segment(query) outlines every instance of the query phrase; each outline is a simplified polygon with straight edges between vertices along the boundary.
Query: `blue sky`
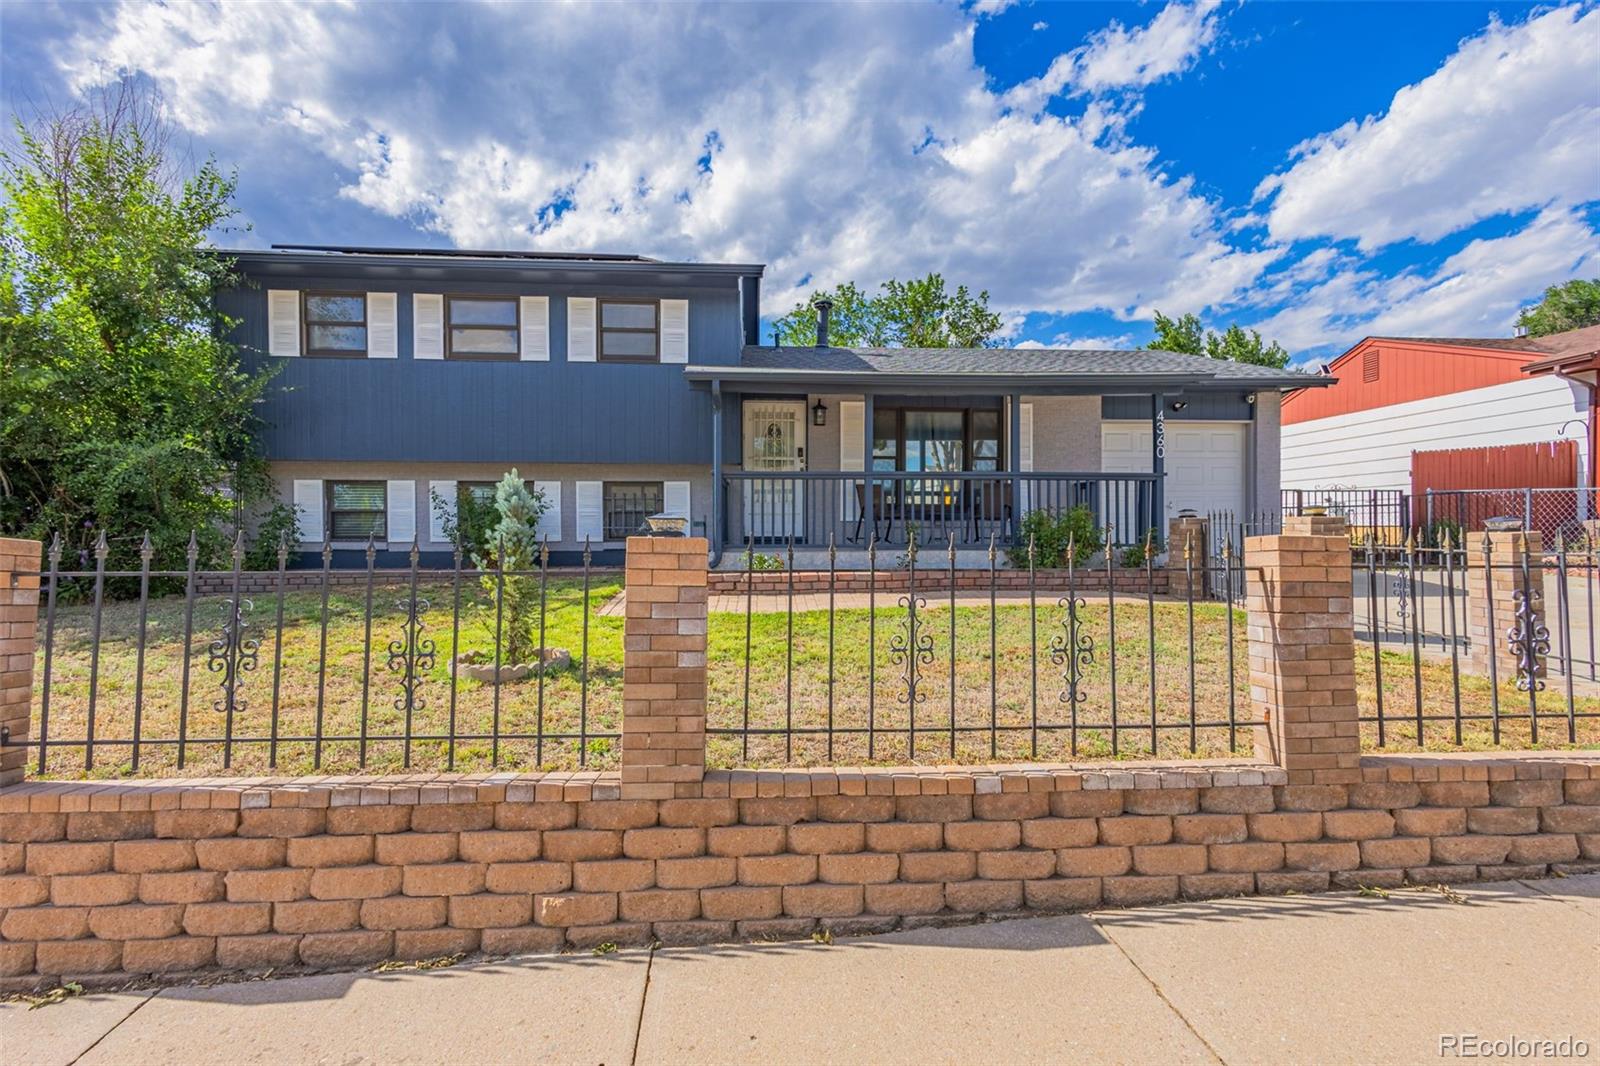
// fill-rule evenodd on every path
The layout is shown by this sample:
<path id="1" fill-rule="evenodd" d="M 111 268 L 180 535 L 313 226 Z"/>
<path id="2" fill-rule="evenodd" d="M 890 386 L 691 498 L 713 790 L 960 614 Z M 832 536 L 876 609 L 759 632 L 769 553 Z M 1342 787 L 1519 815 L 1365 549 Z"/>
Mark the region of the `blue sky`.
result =
<path id="1" fill-rule="evenodd" d="M 1259 328 L 1309 362 L 1329 357 L 1366 334 L 1508 335 L 1517 311 L 1553 282 L 1600 275 L 1600 6 L 1465 3 L 1037 3 L 979 0 L 965 4 L 614 4 L 9 4 L 0 9 L 0 87 L 12 111 L 66 102 L 127 70 L 159 86 L 186 146 L 239 171 L 242 232 L 219 237 L 228 246 L 287 242 L 587 249 L 768 263 L 768 312 L 782 311 L 812 285 L 902 278 L 932 270 L 991 293 L 1014 345 L 1140 345 L 1155 309 Z"/>

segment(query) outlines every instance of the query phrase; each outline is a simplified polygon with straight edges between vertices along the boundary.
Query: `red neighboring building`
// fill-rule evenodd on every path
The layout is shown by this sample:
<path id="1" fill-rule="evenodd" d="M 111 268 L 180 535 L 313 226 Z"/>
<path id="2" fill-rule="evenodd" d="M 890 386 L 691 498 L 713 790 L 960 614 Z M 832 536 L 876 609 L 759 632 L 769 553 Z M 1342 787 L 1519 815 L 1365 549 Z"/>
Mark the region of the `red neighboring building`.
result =
<path id="1" fill-rule="evenodd" d="M 1283 403 L 1282 482 L 1284 489 L 1351 489 L 1405 491 L 1515 487 L 1570 487 L 1594 484 L 1596 378 L 1600 376 L 1600 325 L 1537 338 L 1365 338 L 1327 368 L 1339 380 L 1331 387 L 1288 394 Z"/>

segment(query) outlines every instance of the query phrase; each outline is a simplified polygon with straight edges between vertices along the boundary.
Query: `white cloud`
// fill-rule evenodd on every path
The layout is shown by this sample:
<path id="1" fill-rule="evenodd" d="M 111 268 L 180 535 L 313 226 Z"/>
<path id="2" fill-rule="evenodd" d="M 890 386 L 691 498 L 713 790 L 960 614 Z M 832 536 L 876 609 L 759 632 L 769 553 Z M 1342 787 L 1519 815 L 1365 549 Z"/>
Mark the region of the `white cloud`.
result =
<path id="1" fill-rule="evenodd" d="M 1033 23 L 1031 28 L 1035 32 L 1046 30 L 1049 26 L 1048 22 L 1041 20 Z"/>
<path id="2" fill-rule="evenodd" d="M 809 286 L 944 271 L 948 278 L 989 288 L 996 309 L 1062 313 L 1107 307 L 1122 315 L 1235 298 L 1278 253 L 1236 251 L 1225 239 L 1216 207 L 1184 181 L 1163 176 L 1152 151 L 1100 136 L 1114 121 L 1095 111 L 1081 120 L 1014 108 L 991 91 L 972 54 L 973 17 L 954 8 L 906 5 L 617 8 L 609 5 L 518 5 L 464 10 L 451 6 L 147 5 L 126 3 L 63 51 L 65 70 L 81 89 L 123 66 L 156 78 L 181 121 L 224 159 L 296 160 L 338 186 L 347 200 L 437 233 L 458 245 L 614 250 L 769 263 L 769 309 L 779 310 Z M 1168 6 L 1146 28 L 1112 25 L 1074 55 L 1075 86 L 1140 86 L 1185 68 L 1215 32 L 1214 3 Z M 284 218 L 305 210 L 300 187 L 271 189 Z"/>
<path id="3" fill-rule="evenodd" d="M 1148 24 L 1130 29 L 1117 20 L 1089 37 L 1088 43 L 1056 58 L 1044 75 L 1015 86 L 1007 95 L 1008 103 L 1024 109 L 1038 108 L 1049 97 L 1066 92 L 1075 95 L 1144 88 L 1160 80 L 1184 72 L 1214 43 L 1219 29 L 1219 0 L 1196 0 L 1192 3 L 1170 2 Z"/>
<path id="4" fill-rule="evenodd" d="M 1366 335 L 1510 337 L 1518 309 L 1549 284 L 1600 274 L 1600 235 L 1591 230 L 1578 211 L 1545 210 L 1529 226 L 1506 236 L 1472 241 L 1429 272 L 1409 271 L 1387 278 L 1347 257 L 1328 256 L 1315 266 L 1332 269 L 1293 298 L 1289 305 L 1256 325 L 1265 335 L 1278 339 L 1292 350 L 1346 346 Z M 1303 259 L 1303 280 L 1316 274 Z"/>
<path id="5" fill-rule="evenodd" d="M 1483 34 L 1469 39 L 1432 75 L 1397 92 L 1385 114 L 1351 122 L 1300 144 L 1288 171 L 1265 178 L 1256 191 L 1258 199 L 1271 197 L 1268 225 L 1273 239 L 1355 238 L 1364 251 L 1409 238 L 1430 242 L 1491 216 L 1551 205 L 1582 203 L 1600 195 L 1600 9 L 1573 4 L 1511 26 L 1493 20 Z"/>

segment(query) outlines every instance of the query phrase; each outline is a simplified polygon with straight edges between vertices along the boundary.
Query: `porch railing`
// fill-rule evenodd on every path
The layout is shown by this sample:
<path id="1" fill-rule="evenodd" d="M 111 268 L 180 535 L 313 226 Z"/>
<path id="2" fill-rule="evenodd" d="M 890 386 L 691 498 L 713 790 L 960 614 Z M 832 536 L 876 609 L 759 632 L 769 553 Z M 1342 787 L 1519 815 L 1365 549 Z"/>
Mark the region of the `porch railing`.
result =
<path id="1" fill-rule="evenodd" d="M 841 547 L 864 546 L 876 536 L 880 545 L 903 546 L 914 531 L 920 543 L 948 543 L 953 536 L 959 549 L 985 549 L 993 539 L 1009 545 L 1022 540 L 1025 515 L 1038 510 L 1058 515 L 1079 507 L 1087 508 L 1097 529 L 1111 528 L 1116 546 L 1141 544 L 1152 530 L 1159 541 L 1165 535 L 1158 507 L 1156 474 L 1050 472 L 1046 473 L 812 472 L 773 473 L 744 471 L 724 474 L 723 542 L 731 547 L 751 542 L 821 550 L 831 542 Z"/>

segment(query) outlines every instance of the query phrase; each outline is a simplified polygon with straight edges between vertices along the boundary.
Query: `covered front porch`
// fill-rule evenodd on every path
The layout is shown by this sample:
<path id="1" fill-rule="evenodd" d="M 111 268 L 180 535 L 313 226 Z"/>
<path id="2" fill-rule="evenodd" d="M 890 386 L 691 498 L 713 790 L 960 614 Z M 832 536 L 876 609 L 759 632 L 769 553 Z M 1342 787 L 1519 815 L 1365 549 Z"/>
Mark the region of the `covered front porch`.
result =
<path id="1" fill-rule="evenodd" d="M 707 529 L 716 558 L 751 547 L 762 553 L 886 550 L 901 552 L 910 541 L 941 551 L 952 543 L 972 560 L 1026 540 L 1030 513 L 1057 516 L 1081 507 L 1113 548 L 1161 541 L 1173 512 L 1169 416 L 1184 421 L 1189 464 L 1181 479 L 1184 508 L 1245 510 L 1254 495 L 1256 379 L 1271 398 L 1274 455 L 1279 380 L 1304 377 L 1169 353 L 1128 352 L 794 348 L 747 348 L 739 367 L 688 367 L 689 380 L 711 392 L 712 497 Z M 1242 371 L 1241 380 L 1218 387 L 1217 369 Z M 1208 487 L 1206 469 L 1230 466 L 1231 474 Z M 1214 446 L 1216 462 L 1202 454 Z"/>

